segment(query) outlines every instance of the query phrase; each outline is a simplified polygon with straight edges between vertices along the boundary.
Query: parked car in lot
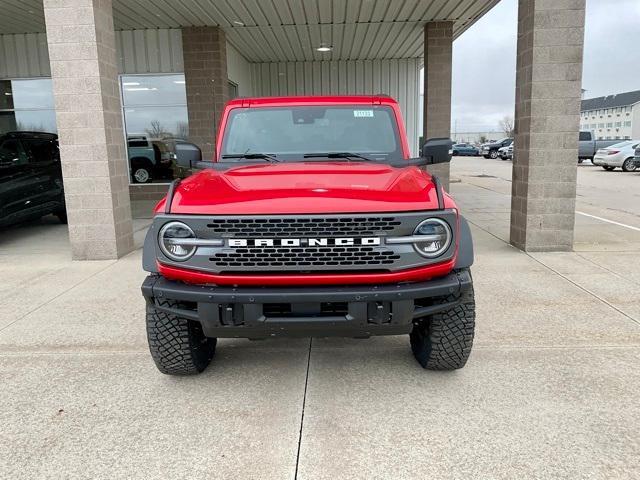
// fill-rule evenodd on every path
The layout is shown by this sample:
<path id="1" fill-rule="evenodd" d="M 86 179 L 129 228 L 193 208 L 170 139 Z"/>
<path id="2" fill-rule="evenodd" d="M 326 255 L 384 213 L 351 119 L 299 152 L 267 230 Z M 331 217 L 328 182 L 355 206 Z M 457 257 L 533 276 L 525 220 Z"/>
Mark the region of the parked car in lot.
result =
<path id="1" fill-rule="evenodd" d="M 637 147 L 636 148 L 634 154 L 634 164 L 636 168 L 640 168 L 640 145 Z"/>
<path id="2" fill-rule="evenodd" d="M 453 145 L 451 151 L 451 155 L 456 156 L 479 156 L 479 151 L 475 146 L 465 143 L 459 143 Z"/>
<path id="3" fill-rule="evenodd" d="M 602 166 L 606 170 L 611 171 L 620 166 L 624 172 L 635 171 L 637 167 L 634 158 L 636 150 L 640 144 L 640 140 L 629 140 L 614 144 L 608 147 L 598 150 L 594 157 L 593 162 L 594 165 Z"/>
<path id="4" fill-rule="evenodd" d="M 502 147 L 498 150 L 499 156 L 502 160 L 508 160 L 513 158 L 513 142 L 512 144 L 506 147 Z"/>
<path id="5" fill-rule="evenodd" d="M 513 138 L 505 138 L 496 142 L 488 143 L 483 145 L 481 153 L 485 158 L 490 158 L 494 159 L 498 158 L 499 154 L 498 150 L 503 147 L 510 146 L 513 142 Z"/>
<path id="6" fill-rule="evenodd" d="M 55 134 L 36 132 L 12 132 L 0 136 L 0 226 L 36 219 L 49 214 L 53 214 L 66 224 L 66 214 L 60 157 L 57 138 Z"/>
<path id="7" fill-rule="evenodd" d="M 584 159 L 593 160 L 594 157 L 597 151 L 621 141 L 619 139 L 609 140 L 597 140 L 593 132 L 589 131 L 579 131 L 579 141 L 578 162 L 581 163 Z"/>
<path id="8" fill-rule="evenodd" d="M 128 146 L 128 153 L 130 164 L 131 178 L 134 183 L 148 183 L 155 179 L 173 179 L 172 162 L 176 157 L 174 153 L 170 151 L 166 144 L 161 141 L 151 141 L 145 136 L 129 136 L 127 140 Z"/>

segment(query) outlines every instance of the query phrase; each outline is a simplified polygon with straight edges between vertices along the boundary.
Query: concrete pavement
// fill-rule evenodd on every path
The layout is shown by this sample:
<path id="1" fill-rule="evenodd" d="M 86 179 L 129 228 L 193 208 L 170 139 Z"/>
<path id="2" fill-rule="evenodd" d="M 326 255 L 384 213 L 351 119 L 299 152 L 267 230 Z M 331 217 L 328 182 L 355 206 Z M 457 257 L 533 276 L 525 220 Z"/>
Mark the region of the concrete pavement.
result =
<path id="1" fill-rule="evenodd" d="M 412 358 L 406 337 L 259 341 L 221 340 L 213 363 L 201 377 L 171 378 L 157 373 L 146 348 L 139 250 L 118 261 L 70 262 L 64 227 L 48 220 L 0 234 L 0 405 L 0 478 L 193 478 L 240 479 L 533 478 L 637 478 L 640 474 L 640 403 L 640 303 L 636 295 L 640 283 L 639 232 L 590 218 L 587 224 L 578 219 L 576 253 L 524 254 L 504 242 L 505 194 L 504 165 L 471 164 L 485 159 L 473 159 L 452 164 L 453 192 L 472 224 L 477 256 L 473 271 L 478 309 L 476 343 L 467 367 L 454 373 L 424 372 Z M 632 226 L 633 212 L 607 210 L 614 206 L 583 205 L 594 213 Z M 145 223 L 140 222 L 136 239 L 140 245 Z"/>

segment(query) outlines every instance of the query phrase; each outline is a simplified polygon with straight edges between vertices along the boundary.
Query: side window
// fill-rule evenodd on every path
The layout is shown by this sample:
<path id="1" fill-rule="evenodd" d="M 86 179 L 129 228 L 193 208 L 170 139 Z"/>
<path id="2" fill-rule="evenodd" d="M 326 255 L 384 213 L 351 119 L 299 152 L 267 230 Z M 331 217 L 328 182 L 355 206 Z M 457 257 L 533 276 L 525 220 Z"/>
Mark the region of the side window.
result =
<path id="1" fill-rule="evenodd" d="M 18 141 L 14 139 L 6 139 L 0 146 L 0 163 L 7 164 L 15 166 L 22 165 L 26 164 L 26 156 L 23 151 Z"/>
<path id="2" fill-rule="evenodd" d="M 589 141 L 591 140 L 591 136 L 590 132 L 580 132 L 579 135 L 579 141 Z"/>
<path id="3" fill-rule="evenodd" d="M 59 153 L 57 143 L 55 140 L 51 139 L 32 138 L 30 139 L 23 139 L 22 142 L 30 162 L 34 163 L 47 162 L 53 161 L 59 158 Z"/>

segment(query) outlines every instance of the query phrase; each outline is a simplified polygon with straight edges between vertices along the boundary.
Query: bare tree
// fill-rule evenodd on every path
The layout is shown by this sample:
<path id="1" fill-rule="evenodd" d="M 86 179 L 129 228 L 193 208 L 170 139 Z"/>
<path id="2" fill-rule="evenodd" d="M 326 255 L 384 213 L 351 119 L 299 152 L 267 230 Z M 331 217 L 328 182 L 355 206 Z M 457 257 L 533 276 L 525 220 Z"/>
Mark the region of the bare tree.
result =
<path id="1" fill-rule="evenodd" d="M 514 134 L 514 122 L 513 117 L 509 116 L 505 116 L 499 123 L 499 125 L 501 129 L 507 137 L 512 138 L 513 138 Z"/>
<path id="2" fill-rule="evenodd" d="M 162 125 L 159 120 L 155 120 L 150 123 L 150 128 L 146 129 L 145 130 L 147 134 L 150 138 L 155 138 L 160 139 L 169 134 Z"/>
<path id="3" fill-rule="evenodd" d="M 484 135 L 480 135 L 479 139 L 479 143 L 486 143 L 488 140 L 488 138 Z"/>
<path id="4" fill-rule="evenodd" d="M 176 133 L 175 137 L 185 140 L 187 140 L 188 136 L 188 123 L 186 122 L 182 122 L 182 121 L 177 123 Z"/>

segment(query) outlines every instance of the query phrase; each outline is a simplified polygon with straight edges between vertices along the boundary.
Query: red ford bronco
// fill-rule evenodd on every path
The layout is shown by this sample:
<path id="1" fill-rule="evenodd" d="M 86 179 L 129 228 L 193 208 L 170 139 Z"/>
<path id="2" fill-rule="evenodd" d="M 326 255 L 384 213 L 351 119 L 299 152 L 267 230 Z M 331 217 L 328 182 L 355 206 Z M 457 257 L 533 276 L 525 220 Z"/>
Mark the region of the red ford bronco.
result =
<path id="1" fill-rule="evenodd" d="M 408 334 L 415 358 L 425 369 L 448 370 L 464 367 L 470 353 L 474 334 L 475 306 L 470 266 L 474 263 L 471 232 L 453 200 L 443 189 L 436 177 L 417 167 L 450 161 L 450 139 L 427 140 L 419 158 L 411 159 L 399 105 L 385 96 L 333 96 L 236 99 L 228 103 L 221 118 L 213 162 L 200 162 L 201 172 L 171 184 L 167 196 L 159 202 L 144 244 L 143 268 L 150 273 L 142 285 L 147 311 L 146 322 L 150 352 L 160 372 L 179 375 L 201 373 L 213 358 L 218 338 L 240 337 L 254 339 L 283 336 L 330 336 L 361 337 Z"/>

